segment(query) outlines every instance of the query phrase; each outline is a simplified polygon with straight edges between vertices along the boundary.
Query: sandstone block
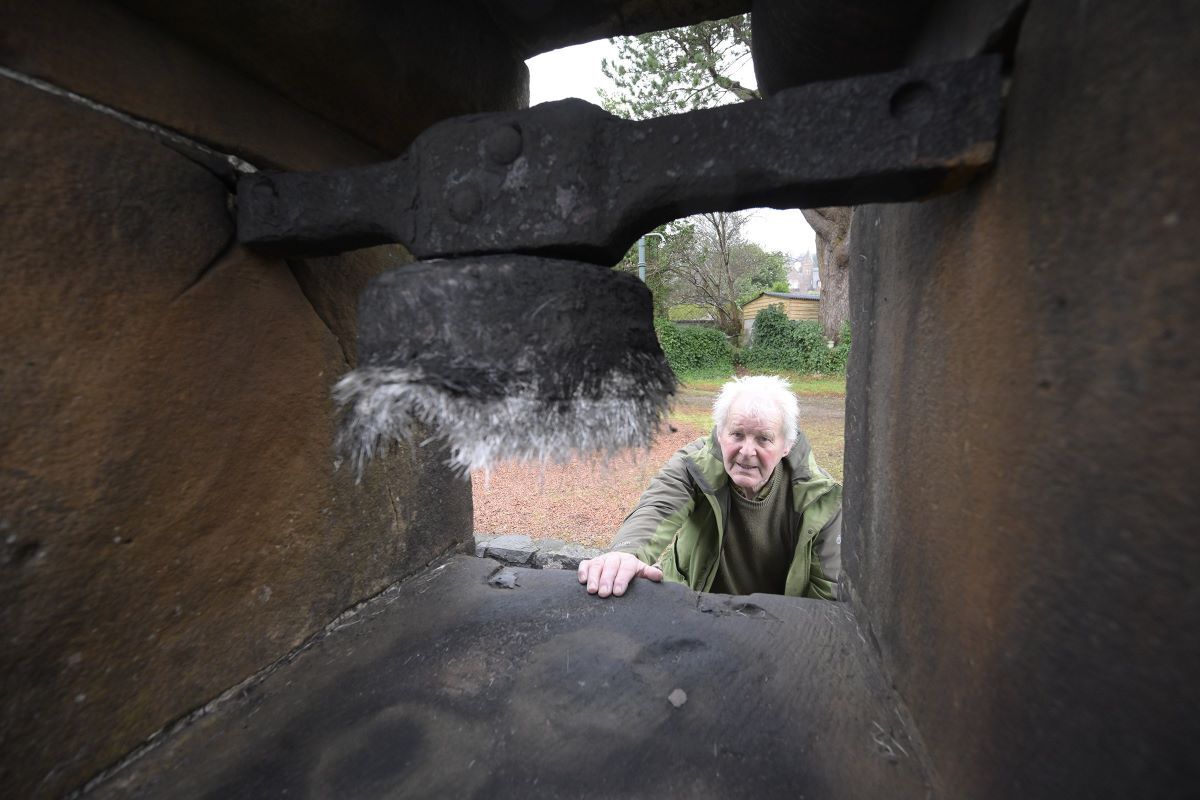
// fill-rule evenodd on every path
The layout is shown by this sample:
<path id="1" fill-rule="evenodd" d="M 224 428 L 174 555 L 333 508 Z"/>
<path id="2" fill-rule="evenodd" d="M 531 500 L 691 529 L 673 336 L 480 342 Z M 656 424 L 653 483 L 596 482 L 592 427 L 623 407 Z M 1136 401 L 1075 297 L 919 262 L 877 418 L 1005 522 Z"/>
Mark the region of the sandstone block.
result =
<path id="1" fill-rule="evenodd" d="M 528 564 L 532 559 L 537 547 L 531 537 L 524 535 L 504 535 L 495 537 L 489 541 L 486 551 L 487 556 L 509 564 L 522 565 Z"/>
<path id="2" fill-rule="evenodd" d="M 470 487 L 443 466 L 444 453 L 419 447 L 373 465 L 359 486 L 330 450 L 334 422 L 328 389 L 348 365 L 344 350 L 310 303 L 287 264 L 258 257 L 234 246 L 227 188 L 216 175 L 147 134 L 82 105 L 3 79 L 0 100 L 10 119 L 0 140 L 0 195 L 6 199 L 0 253 L 5 290 L 0 296 L 0 524 L 5 559 L 0 576 L 0 619 L 6 640 L 0 659 L 4 679 L 2 784 L 16 796 L 61 794 L 121 757 L 155 731 L 285 655 L 343 610 L 432 559 L 470 533 Z"/>

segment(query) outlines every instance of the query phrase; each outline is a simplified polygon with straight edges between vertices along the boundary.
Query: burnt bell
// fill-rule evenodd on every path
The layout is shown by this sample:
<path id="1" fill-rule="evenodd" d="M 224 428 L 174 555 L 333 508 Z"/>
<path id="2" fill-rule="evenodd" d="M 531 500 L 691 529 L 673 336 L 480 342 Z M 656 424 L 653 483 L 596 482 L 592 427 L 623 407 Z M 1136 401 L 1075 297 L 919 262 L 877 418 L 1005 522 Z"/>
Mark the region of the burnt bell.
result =
<path id="1" fill-rule="evenodd" d="M 343 416 L 336 446 L 360 472 L 367 461 L 394 441 L 408 438 L 414 422 L 421 422 L 448 445 L 451 465 L 465 473 L 505 460 L 566 461 L 575 453 L 612 453 L 625 448 L 648 445 L 664 416 L 676 382 L 653 331 L 651 294 L 638 279 L 602 266 L 524 255 L 495 255 L 414 263 L 378 276 L 361 296 L 359 310 L 359 366 L 341 379 L 333 391 Z"/>

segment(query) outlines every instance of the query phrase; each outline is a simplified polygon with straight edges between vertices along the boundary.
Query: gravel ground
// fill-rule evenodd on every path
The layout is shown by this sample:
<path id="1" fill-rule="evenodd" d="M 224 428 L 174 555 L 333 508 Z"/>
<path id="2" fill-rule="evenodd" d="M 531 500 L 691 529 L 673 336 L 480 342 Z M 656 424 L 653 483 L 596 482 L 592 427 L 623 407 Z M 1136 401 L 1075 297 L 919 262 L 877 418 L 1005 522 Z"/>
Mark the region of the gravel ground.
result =
<path id="1" fill-rule="evenodd" d="M 488 475 L 476 473 L 472 475 L 475 531 L 481 534 L 525 534 L 535 538 L 558 538 L 590 547 L 607 548 L 620 524 L 656 472 L 676 450 L 710 431 L 707 419 L 714 393 L 683 389 L 677 397 L 670 418 L 672 430 L 664 429 L 648 450 L 631 451 L 605 462 L 576 460 L 562 465 L 503 464 L 492 469 Z M 821 464 L 841 479 L 844 397 L 800 397 L 802 425 Z"/>

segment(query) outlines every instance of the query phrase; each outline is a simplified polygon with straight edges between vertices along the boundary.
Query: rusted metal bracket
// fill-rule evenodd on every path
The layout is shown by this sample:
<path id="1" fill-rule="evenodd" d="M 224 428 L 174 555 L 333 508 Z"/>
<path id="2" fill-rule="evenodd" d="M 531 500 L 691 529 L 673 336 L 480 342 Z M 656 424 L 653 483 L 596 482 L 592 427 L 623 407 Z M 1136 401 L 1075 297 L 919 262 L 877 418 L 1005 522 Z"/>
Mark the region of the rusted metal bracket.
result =
<path id="1" fill-rule="evenodd" d="M 258 173 L 238 181 L 238 236 L 242 243 L 296 255 L 334 252 L 399 241 L 419 258 L 495 253 L 526 253 L 607 264 L 615 263 L 641 233 L 671 219 L 706 211 L 730 211 L 759 206 L 794 208 L 916 200 L 960 185 L 993 158 L 1002 105 L 1000 59 L 991 57 L 810 85 L 780 92 L 769 99 L 638 122 L 623 121 L 582 100 L 557 101 L 518 112 L 464 116 L 441 122 L 421 134 L 402 157 L 377 165 L 319 173 Z"/>

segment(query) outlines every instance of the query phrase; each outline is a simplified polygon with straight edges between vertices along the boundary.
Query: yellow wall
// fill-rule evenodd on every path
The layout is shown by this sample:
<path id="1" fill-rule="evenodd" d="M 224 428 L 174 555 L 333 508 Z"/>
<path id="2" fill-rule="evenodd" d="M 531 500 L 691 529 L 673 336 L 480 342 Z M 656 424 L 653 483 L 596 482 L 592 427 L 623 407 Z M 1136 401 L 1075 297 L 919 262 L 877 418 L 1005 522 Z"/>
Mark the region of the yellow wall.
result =
<path id="1" fill-rule="evenodd" d="M 743 320 L 752 321 L 759 311 L 772 305 L 781 305 L 790 320 L 818 320 L 819 300 L 780 298 L 763 295 L 743 306 Z"/>

